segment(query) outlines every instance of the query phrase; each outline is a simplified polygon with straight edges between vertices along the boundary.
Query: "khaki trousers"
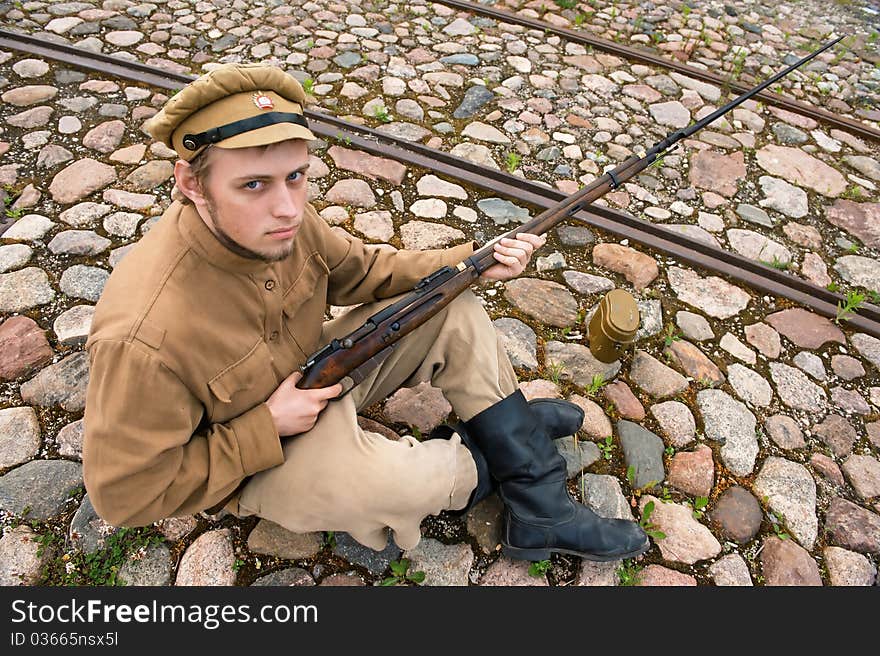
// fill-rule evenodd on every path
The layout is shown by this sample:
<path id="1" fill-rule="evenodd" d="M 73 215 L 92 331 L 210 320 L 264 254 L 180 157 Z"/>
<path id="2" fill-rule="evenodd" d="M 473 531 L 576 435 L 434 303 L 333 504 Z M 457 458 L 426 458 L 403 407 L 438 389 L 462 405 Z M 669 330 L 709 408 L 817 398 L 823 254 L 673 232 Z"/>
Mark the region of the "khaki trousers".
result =
<path id="1" fill-rule="evenodd" d="M 343 398 L 329 402 L 310 431 L 282 439 L 285 463 L 252 476 L 239 497 L 239 514 L 258 515 L 297 533 L 325 530 L 345 531 L 362 544 L 379 551 L 386 547 L 389 527 L 399 548 L 412 549 L 420 541 L 420 523 L 427 515 L 464 507 L 477 482 L 476 467 L 468 449 L 462 445 L 457 434 L 449 440 L 435 439 L 422 442 L 408 436 L 394 442 L 377 433 L 362 430 L 357 424 L 356 411 L 380 401 L 400 387 L 411 387 L 428 380 L 442 391 L 460 419 L 467 420 L 514 392 L 518 386 L 515 373 L 484 308 L 469 289 L 454 299 L 443 311 L 399 341 L 396 349 L 377 369 Z M 350 333 L 380 308 L 396 299 L 360 306 L 323 325 L 322 342 Z"/>

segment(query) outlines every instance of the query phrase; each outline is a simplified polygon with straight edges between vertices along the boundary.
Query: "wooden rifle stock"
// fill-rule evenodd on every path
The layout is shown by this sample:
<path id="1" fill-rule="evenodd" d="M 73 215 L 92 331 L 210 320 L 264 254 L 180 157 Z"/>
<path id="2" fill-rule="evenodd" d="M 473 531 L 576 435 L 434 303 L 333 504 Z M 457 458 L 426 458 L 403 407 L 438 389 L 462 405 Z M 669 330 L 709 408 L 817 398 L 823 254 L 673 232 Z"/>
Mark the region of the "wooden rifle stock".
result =
<path id="1" fill-rule="evenodd" d="M 434 316 L 474 282 L 484 270 L 495 264 L 494 243 L 502 238 L 514 238 L 518 232 L 540 235 L 649 167 L 676 143 L 716 120 L 726 113 L 840 41 L 842 35 L 692 125 L 672 133 L 656 144 L 642 157 L 632 156 L 579 191 L 567 197 L 529 221 L 491 241 L 455 267 L 446 266 L 423 278 L 412 291 L 366 320 L 364 324 L 341 339 L 335 339 L 308 358 L 301 368 L 303 376 L 297 384 L 300 389 L 312 389 L 330 386 L 342 381 L 344 394 L 359 383 L 389 355 L 398 341 Z"/>

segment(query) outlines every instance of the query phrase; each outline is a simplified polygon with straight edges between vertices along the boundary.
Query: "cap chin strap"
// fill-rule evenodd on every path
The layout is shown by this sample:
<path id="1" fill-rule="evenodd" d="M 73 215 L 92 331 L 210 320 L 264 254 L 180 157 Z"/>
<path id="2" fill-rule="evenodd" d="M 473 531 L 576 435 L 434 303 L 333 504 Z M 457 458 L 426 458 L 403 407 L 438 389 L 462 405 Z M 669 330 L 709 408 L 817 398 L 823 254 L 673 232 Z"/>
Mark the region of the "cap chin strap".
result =
<path id="1" fill-rule="evenodd" d="M 182 143 L 184 147 L 191 151 L 195 151 L 207 145 L 216 143 L 240 134 L 278 123 L 293 123 L 308 128 L 308 124 L 306 120 L 300 113 L 268 112 L 230 123 L 196 134 L 186 134 L 183 138 Z"/>

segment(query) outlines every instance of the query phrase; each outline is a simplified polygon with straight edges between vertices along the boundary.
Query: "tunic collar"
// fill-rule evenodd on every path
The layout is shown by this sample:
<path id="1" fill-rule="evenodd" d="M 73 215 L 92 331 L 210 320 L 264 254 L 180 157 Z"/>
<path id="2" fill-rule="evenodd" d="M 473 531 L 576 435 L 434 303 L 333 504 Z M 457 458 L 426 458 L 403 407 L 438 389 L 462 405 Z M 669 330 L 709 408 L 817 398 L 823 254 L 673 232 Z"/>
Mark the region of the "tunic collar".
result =
<path id="1" fill-rule="evenodd" d="M 179 205 L 178 211 L 179 215 L 178 224 L 182 236 L 200 255 L 210 263 L 225 270 L 236 273 L 249 274 L 258 274 L 270 269 L 272 265 L 262 260 L 247 258 L 233 252 L 222 244 L 201 218 L 194 206 L 190 205 L 183 205 L 176 200 L 169 209 L 174 209 L 173 205 Z"/>

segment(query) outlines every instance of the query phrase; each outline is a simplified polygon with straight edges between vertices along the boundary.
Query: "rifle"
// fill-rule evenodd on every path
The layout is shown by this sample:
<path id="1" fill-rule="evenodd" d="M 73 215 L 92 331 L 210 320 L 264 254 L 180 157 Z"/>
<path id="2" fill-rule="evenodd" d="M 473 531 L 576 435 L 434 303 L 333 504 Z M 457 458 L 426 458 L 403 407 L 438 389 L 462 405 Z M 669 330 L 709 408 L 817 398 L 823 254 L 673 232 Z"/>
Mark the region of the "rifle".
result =
<path id="1" fill-rule="evenodd" d="M 303 376 L 297 383 L 298 388 L 311 389 L 329 386 L 342 381 L 344 395 L 363 380 L 390 355 L 398 341 L 434 316 L 474 282 L 484 270 L 496 263 L 493 244 L 503 238 L 514 238 L 517 233 L 542 234 L 649 167 L 679 141 L 693 134 L 842 40 L 840 36 L 697 122 L 673 132 L 656 144 L 641 157 L 634 155 L 572 195 L 567 197 L 521 226 L 494 239 L 454 267 L 444 266 L 419 281 L 412 291 L 370 317 L 358 328 L 341 339 L 335 339 L 307 358 L 301 369 Z"/>

